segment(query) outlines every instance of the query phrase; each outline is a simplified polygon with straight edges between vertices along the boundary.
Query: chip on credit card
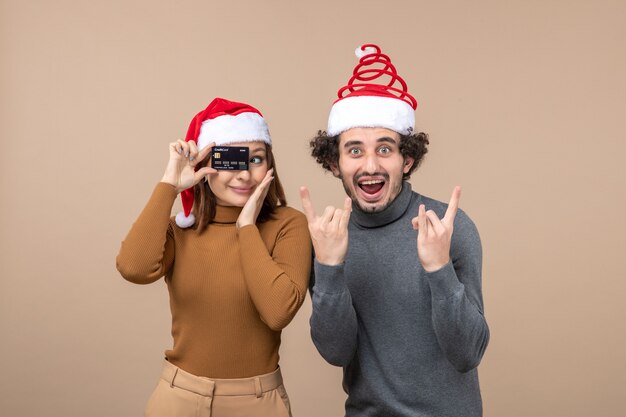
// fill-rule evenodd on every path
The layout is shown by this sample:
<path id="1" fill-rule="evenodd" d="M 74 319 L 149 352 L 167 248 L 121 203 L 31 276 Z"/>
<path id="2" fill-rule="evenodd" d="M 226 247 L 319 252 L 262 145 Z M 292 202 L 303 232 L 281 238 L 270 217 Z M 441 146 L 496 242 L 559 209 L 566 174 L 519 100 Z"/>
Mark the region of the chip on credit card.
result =
<path id="1" fill-rule="evenodd" d="M 249 147 L 233 147 L 221 146 L 219 147 L 213 147 L 211 154 L 211 167 L 218 170 L 248 170 L 249 154 Z"/>

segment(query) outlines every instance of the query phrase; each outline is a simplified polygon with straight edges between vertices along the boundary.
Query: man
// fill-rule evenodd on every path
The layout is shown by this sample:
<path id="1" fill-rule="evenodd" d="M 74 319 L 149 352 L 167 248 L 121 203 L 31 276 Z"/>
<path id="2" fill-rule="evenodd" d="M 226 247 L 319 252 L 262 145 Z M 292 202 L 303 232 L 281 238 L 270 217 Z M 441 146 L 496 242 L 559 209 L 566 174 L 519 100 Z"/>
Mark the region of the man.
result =
<path id="1" fill-rule="evenodd" d="M 316 215 L 307 188 L 301 187 L 301 197 L 315 249 L 314 278 L 311 288 L 313 306 L 311 334 L 318 351 L 331 364 L 343 367 L 347 416 L 398 416 L 469 417 L 482 415 L 482 405 L 476 369 L 488 344 L 489 330 L 483 314 L 481 283 L 482 251 L 477 230 L 470 218 L 459 209 L 460 187 L 455 187 L 448 205 L 413 192 L 407 180 L 427 151 L 428 137 L 423 133 L 414 134 L 414 111 L 417 105 L 389 59 L 376 45 L 364 45 L 356 50 L 360 60 L 347 86 L 342 88 L 331 110 L 328 128 L 311 141 L 312 156 L 341 180 L 348 196 L 342 209 L 327 207 L 321 216 Z M 387 76 L 391 81 L 378 81 Z"/>

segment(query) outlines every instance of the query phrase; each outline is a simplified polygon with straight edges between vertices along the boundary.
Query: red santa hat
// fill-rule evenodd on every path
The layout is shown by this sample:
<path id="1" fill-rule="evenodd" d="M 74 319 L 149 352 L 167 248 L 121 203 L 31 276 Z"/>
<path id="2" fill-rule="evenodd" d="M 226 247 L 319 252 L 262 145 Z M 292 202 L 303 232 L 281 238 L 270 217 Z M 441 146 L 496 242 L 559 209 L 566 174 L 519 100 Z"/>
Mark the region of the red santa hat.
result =
<path id="1" fill-rule="evenodd" d="M 196 142 L 198 149 L 201 150 L 213 142 L 218 146 L 241 142 L 263 141 L 271 146 L 271 139 L 268 127 L 260 111 L 248 104 L 230 101 L 222 98 L 215 98 L 204 110 L 200 112 L 191 120 L 185 140 Z M 183 211 L 176 214 L 176 224 L 182 228 L 191 227 L 195 222 L 195 216 L 191 213 L 194 201 L 194 189 L 192 187 L 181 192 Z"/>
<path id="2" fill-rule="evenodd" d="M 329 116 L 327 132 L 328 136 L 335 136 L 353 127 L 380 127 L 387 128 L 402 134 L 408 134 L 414 130 L 415 124 L 415 116 L 414 112 L 417 106 L 417 102 L 414 97 L 407 92 L 407 86 L 405 82 L 397 73 L 396 69 L 387 55 L 382 54 L 379 46 L 372 44 L 364 44 L 356 49 L 355 53 L 359 60 L 347 85 L 338 90 L 338 98 L 332 106 Z"/>

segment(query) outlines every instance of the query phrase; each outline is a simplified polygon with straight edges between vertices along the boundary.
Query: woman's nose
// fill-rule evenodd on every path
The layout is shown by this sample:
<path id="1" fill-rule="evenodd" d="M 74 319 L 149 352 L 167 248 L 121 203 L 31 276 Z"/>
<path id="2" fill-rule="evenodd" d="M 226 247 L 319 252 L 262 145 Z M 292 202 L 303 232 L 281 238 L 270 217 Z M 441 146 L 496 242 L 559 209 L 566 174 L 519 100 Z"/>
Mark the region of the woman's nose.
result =
<path id="1" fill-rule="evenodd" d="M 247 170 L 239 170 L 238 173 L 237 178 L 243 181 L 245 181 L 249 180 L 250 176 L 250 172 Z"/>

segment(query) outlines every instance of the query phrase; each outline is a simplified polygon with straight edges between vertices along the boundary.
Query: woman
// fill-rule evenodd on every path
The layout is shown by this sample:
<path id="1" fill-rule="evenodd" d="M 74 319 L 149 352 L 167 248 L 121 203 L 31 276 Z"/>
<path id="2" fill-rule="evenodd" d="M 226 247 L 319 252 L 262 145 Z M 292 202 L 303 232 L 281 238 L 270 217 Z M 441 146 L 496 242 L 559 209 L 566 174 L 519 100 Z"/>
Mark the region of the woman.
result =
<path id="1" fill-rule="evenodd" d="M 277 174 L 267 125 L 259 111 L 248 105 L 217 98 L 192 120 L 185 141 L 180 140 L 169 145 L 169 160 L 164 176 L 122 244 L 117 260 L 117 268 L 125 279 L 140 284 L 152 283 L 164 275 L 169 291 L 172 320 L 173 348 L 166 351 L 162 376 L 146 407 L 146 416 L 229 416 L 234 415 L 291 416 L 290 406 L 278 365 L 281 330 L 291 321 L 305 298 L 311 262 L 311 244 L 305 217 L 299 212 L 286 206 L 285 196 Z M 249 147 L 248 170 L 217 170 L 210 167 L 210 152 L 213 146 Z M 170 220 L 171 209 L 178 193 L 182 193 L 183 211 Z"/>

